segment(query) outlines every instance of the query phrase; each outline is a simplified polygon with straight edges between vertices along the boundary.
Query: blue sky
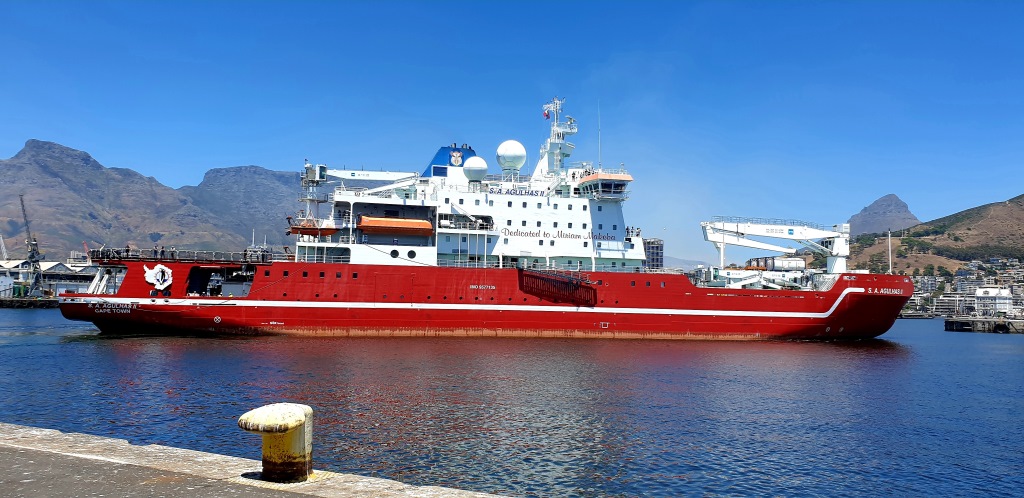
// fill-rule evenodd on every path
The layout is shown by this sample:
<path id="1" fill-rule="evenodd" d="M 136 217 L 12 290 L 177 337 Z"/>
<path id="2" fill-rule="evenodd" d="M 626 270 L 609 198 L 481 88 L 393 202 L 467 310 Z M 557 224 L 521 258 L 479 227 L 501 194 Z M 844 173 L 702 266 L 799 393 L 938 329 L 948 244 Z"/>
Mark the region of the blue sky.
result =
<path id="1" fill-rule="evenodd" d="M 208 168 L 253 164 L 276 170 L 297 171 L 305 158 L 331 166 L 420 171 L 441 144 L 468 143 L 490 160 L 499 142 L 515 138 L 526 145 L 531 166 L 548 131 L 540 106 L 556 95 L 567 99 L 566 110 L 581 123 L 574 160 L 597 160 L 599 108 L 604 165 L 624 164 L 636 178 L 626 207 L 627 223 L 666 240 L 667 255 L 712 261 L 716 252 L 702 238 L 698 222 L 716 215 L 797 218 L 828 225 L 842 222 L 884 194 L 897 193 L 920 219 L 929 220 L 1024 193 L 1024 2 L 779 1 L 775 2 L 214 2 L 62 2 L 1 0 L 0 9 L 0 158 L 12 157 L 32 137 L 86 151 L 107 167 L 129 167 L 175 188 L 199 183 Z"/>

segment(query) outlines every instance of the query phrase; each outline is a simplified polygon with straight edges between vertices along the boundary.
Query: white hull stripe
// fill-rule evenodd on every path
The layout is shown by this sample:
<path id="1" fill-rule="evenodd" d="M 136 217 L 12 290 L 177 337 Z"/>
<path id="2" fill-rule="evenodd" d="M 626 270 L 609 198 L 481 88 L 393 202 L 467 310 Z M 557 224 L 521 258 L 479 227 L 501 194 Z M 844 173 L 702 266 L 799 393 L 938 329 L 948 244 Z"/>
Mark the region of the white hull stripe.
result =
<path id="1" fill-rule="evenodd" d="M 360 309 L 402 309 L 523 312 L 577 312 L 584 313 L 650 315 L 724 316 L 739 317 L 802 318 L 828 318 L 850 293 L 865 293 L 865 288 L 845 288 L 828 311 L 822 312 L 750 311 L 734 310 L 671 309 L 657 308 L 585 307 L 525 305 L 467 304 L 406 303 L 396 302 L 378 303 L 356 302 L 295 301 L 281 301 L 234 299 L 217 301 L 208 300 L 154 298 L 75 297 L 71 298 L 61 298 L 61 303 L 105 304 L 126 305 L 137 304 L 151 307 L 160 306 L 177 308 L 216 307 L 228 308 L 233 306 L 278 308 Z"/>

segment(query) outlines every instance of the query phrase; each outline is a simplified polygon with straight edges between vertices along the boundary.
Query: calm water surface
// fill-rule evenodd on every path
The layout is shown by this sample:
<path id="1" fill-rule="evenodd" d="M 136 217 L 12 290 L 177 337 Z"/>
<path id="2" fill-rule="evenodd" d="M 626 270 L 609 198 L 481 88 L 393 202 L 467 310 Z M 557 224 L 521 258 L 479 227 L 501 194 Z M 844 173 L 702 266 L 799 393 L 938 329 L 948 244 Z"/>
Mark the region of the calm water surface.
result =
<path id="1" fill-rule="evenodd" d="M 836 495 L 1023 495 L 1024 485 L 1024 336 L 943 332 L 941 320 L 902 320 L 882 340 L 855 344 L 473 339 L 291 339 L 105 338 L 90 325 L 64 320 L 56 310 L 0 310 L 0 421 L 128 439 L 137 444 L 155 443 L 259 459 L 259 438 L 236 428 L 239 414 L 271 402 L 300 402 L 314 407 L 314 456 L 317 468 L 397 479 L 411 484 L 434 485 L 519 496 Z"/>

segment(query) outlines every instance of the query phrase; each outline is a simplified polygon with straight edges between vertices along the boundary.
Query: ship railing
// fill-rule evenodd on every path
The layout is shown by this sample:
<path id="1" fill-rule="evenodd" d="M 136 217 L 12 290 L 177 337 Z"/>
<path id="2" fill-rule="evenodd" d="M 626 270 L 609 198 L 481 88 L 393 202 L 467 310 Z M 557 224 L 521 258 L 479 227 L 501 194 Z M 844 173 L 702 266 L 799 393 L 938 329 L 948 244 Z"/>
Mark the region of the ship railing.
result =
<path id="1" fill-rule="evenodd" d="M 806 227 L 821 230 L 828 230 L 820 224 L 793 219 L 762 218 L 750 217 L 714 216 L 711 222 L 737 223 L 742 224 L 781 225 L 785 226 L 802 227 Z"/>
<path id="2" fill-rule="evenodd" d="M 297 256 L 293 255 L 284 255 L 287 256 L 293 256 L 293 257 L 280 260 L 281 261 L 291 261 L 311 263 L 351 263 L 351 256 L 337 256 L 315 255 L 301 255 Z M 276 258 L 275 261 L 279 261 Z"/>
<path id="3" fill-rule="evenodd" d="M 472 230 L 490 231 L 494 229 L 494 223 L 476 222 L 450 222 L 446 223 L 442 221 L 438 224 L 440 229 Z"/>
<path id="4" fill-rule="evenodd" d="M 249 249 L 241 251 L 210 251 L 188 250 L 168 250 L 158 251 L 134 249 L 93 249 L 89 251 L 90 257 L 93 261 L 133 260 L 158 262 L 164 261 L 201 262 L 250 263 L 264 263 L 274 260 L 275 254 L 263 249 Z"/>

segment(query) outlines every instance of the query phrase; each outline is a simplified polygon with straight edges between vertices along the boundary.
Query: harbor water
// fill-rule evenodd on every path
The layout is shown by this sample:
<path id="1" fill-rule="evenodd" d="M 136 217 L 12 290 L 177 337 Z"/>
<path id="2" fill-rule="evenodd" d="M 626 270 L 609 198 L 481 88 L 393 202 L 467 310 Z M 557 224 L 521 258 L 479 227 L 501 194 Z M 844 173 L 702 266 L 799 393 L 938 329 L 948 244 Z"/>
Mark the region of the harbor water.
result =
<path id="1" fill-rule="evenodd" d="M 237 428 L 237 417 L 252 408 L 279 401 L 308 404 L 314 408 L 314 463 L 320 469 L 516 496 L 847 495 L 960 495 L 1021 496 L 1024 482 L 1024 335 L 944 332 L 942 320 L 901 320 L 880 340 L 848 344 L 526 339 L 386 339 L 105 337 L 89 324 L 64 320 L 57 310 L 0 310 L 0 422 L 123 438 L 137 444 L 159 444 L 259 459 L 260 439 Z"/>

